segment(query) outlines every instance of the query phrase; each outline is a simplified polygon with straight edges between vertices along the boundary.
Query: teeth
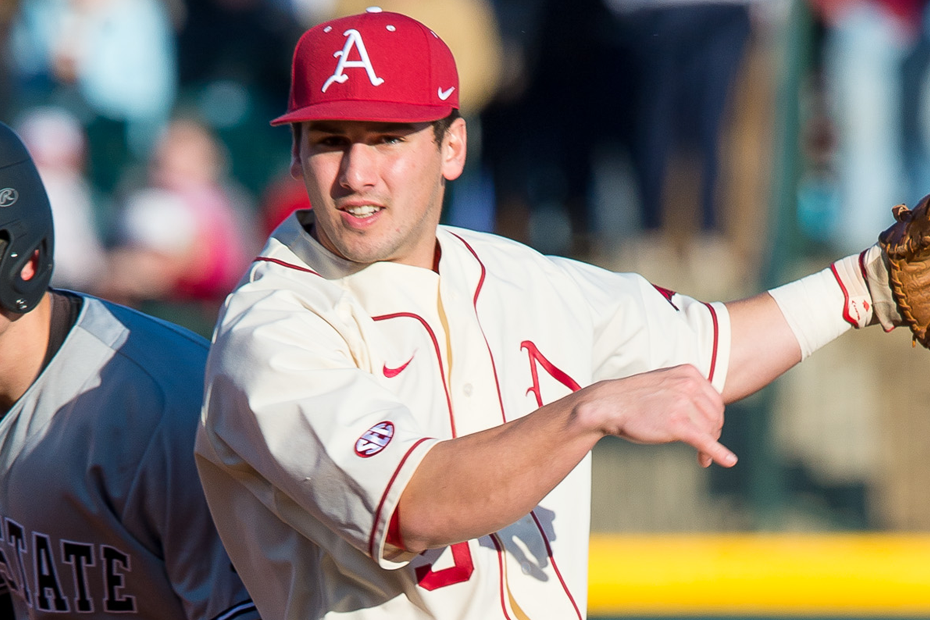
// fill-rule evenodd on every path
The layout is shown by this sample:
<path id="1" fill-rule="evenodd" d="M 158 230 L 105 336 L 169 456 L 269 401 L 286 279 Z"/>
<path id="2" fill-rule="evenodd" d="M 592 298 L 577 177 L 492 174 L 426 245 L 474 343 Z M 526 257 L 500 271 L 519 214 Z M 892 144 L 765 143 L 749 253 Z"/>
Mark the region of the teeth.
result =
<path id="1" fill-rule="evenodd" d="M 371 216 L 379 210 L 379 208 L 371 205 L 365 205 L 363 206 L 349 207 L 344 210 L 349 213 L 355 217 L 364 218 Z"/>

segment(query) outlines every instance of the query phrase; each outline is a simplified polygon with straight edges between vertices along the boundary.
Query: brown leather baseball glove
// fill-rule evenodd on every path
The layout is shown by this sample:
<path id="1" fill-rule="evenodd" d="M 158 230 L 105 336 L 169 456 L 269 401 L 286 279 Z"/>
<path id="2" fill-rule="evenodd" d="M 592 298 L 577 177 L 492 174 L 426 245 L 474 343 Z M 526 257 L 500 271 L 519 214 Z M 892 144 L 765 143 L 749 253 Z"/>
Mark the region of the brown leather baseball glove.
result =
<path id="1" fill-rule="evenodd" d="M 879 235 L 878 243 L 885 255 L 891 289 L 899 314 L 912 331 L 914 341 L 919 343 L 926 348 L 930 348 L 930 336 L 927 331 L 930 326 L 930 211 L 930 195 L 927 195 L 912 211 L 902 204 L 892 208 L 896 222 Z"/>

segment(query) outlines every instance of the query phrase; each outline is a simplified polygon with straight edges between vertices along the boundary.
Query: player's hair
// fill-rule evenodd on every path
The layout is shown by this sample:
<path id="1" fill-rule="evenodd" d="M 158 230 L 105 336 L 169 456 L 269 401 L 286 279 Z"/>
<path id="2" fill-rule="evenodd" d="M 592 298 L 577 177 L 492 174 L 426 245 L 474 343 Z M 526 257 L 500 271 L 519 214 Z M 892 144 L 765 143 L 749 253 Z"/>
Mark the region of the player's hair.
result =
<path id="1" fill-rule="evenodd" d="M 455 120 L 461 117 L 459 110 L 453 107 L 451 114 L 441 119 L 432 122 L 432 126 L 434 133 L 434 139 L 438 146 L 441 146 L 443 138 Z"/>
<path id="2" fill-rule="evenodd" d="M 53 264 L 53 225 L 51 208 L 46 190 L 35 165 L 27 149 L 17 134 L 7 125 L 0 123 L 0 307 L 16 313 L 26 313 L 33 309 L 45 294 L 52 276 Z M 38 264 L 35 274 L 26 281 L 22 276 L 22 271 L 37 252 Z"/>

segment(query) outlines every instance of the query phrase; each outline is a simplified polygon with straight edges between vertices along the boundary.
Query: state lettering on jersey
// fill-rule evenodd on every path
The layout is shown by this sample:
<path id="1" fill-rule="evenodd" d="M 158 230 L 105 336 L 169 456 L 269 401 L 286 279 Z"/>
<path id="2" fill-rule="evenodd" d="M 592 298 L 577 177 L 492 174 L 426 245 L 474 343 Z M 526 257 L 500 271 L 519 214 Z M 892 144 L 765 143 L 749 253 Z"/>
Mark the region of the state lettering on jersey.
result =
<path id="1" fill-rule="evenodd" d="M 69 611 L 69 605 L 62 591 L 55 560 L 55 555 L 52 549 L 50 538 L 46 535 L 36 533 L 33 537 L 33 548 L 36 582 L 36 607 L 41 610 L 53 610 L 57 612 L 64 612 Z"/>
<path id="2" fill-rule="evenodd" d="M 23 526 L 10 518 L 4 518 L 0 534 L 0 576 L 5 580 L 12 595 L 22 600 L 27 607 L 46 612 L 67 613 L 73 611 L 79 613 L 93 613 L 98 606 L 107 613 L 137 613 L 136 600 L 129 592 L 128 577 L 131 572 L 131 556 L 111 546 L 66 540 L 56 542 L 48 535 L 38 532 L 27 532 Z M 94 583 L 103 584 L 94 592 Z"/>

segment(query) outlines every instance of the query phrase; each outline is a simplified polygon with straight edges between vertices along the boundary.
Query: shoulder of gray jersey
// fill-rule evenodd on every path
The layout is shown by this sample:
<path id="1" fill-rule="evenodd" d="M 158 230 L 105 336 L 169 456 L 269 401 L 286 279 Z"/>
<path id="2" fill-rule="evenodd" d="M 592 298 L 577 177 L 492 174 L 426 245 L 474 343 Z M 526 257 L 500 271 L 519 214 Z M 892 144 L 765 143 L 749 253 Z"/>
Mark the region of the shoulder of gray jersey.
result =
<path id="1" fill-rule="evenodd" d="M 130 308 L 81 293 L 84 303 L 76 323 L 59 353 L 64 354 L 62 372 L 67 372 L 68 362 L 78 363 L 88 349 L 109 350 L 112 356 L 103 368 L 83 370 L 98 374 L 101 384 L 107 377 L 118 387 L 104 395 L 106 406 L 88 408 L 88 423 L 112 437 L 124 437 L 135 449 L 110 451 L 106 465 L 114 470 L 136 472 L 124 483 L 142 498 L 162 497 L 152 504 L 163 506 L 165 512 L 177 515 L 177 522 L 186 524 L 186 528 L 171 528 L 165 523 L 158 527 L 158 539 L 148 543 L 162 545 L 166 555 L 183 564 L 199 553 L 209 574 L 203 577 L 212 584 L 211 602 L 228 606 L 214 620 L 255 620 L 259 615 L 232 567 L 210 522 L 203 521 L 208 512 L 193 464 L 193 445 L 203 392 L 203 376 L 209 344 L 205 338 L 177 325 Z M 145 515 L 145 509 L 125 509 L 122 519 L 125 528 L 137 533 L 151 529 L 153 516 L 148 514 L 141 522 L 130 515 Z M 202 596 L 185 590 L 183 582 L 173 583 L 180 596 Z M 164 472 L 173 472 L 173 480 L 165 482 L 161 477 Z M 151 441 L 158 449 L 141 448 L 143 441 Z M 117 459 L 122 454 L 128 461 L 123 468 Z M 145 469 L 158 473 L 142 475 L 137 473 Z M 170 495 L 164 495 L 167 488 L 174 489 Z M 170 467 L 171 462 L 182 467 Z"/>
<path id="2" fill-rule="evenodd" d="M 76 323 L 47 370 L 48 380 L 57 377 L 57 381 L 71 382 L 93 380 L 91 375 L 102 373 L 100 380 L 123 386 L 116 391 L 110 390 L 108 398 L 122 400 L 124 408 L 145 417 L 146 425 L 157 423 L 152 414 L 156 412 L 188 420 L 181 426 L 186 427 L 194 420 L 198 420 L 203 391 L 203 378 L 209 346 L 207 339 L 184 328 L 119 304 L 82 294 L 84 302 Z M 59 399 L 66 398 L 68 394 L 62 394 Z"/>
<path id="3" fill-rule="evenodd" d="M 124 356 L 142 363 L 167 356 L 174 362 L 181 363 L 185 360 L 202 364 L 211 345 L 207 339 L 183 327 L 125 306 L 85 294 L 79 294 L 83 297 L 85 307 L 79 316 L 76 326 L 94 336 Z"/>

